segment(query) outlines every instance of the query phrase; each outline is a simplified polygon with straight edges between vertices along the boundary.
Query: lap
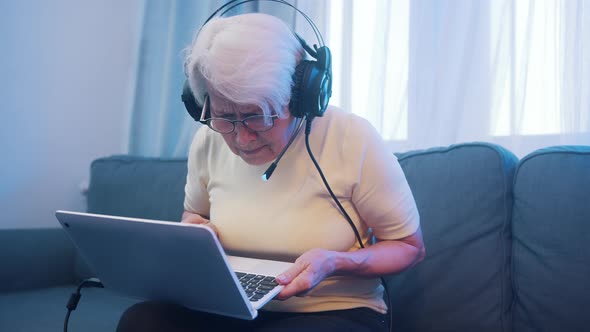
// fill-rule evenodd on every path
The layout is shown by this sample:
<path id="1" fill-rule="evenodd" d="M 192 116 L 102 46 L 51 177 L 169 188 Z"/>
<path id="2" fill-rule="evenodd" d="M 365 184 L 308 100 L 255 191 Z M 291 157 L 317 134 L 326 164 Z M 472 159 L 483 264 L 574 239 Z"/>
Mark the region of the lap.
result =
<path id="1" fill-rule="evenodd" d="M 252 321 L 238 319 L 195 311 L 182 307 L 166 303 L 149 301 L 136 304 L 126 310 L 119 322 L 116 332 L 146 331 L 194 332 L 213 331 L 248 331 L 257 332 L 280 331 L 290 332 L 301 331 L 320 331 L 324 332 L 337 331 L 387 331 L 385 316 L 367 308 L 360 308 L 310 313 L 285 313 L 260 311 L 258 318 Z"/>
<path id="2" fill-rule="evenodd" d="M 387 326 L 385 320 L 385 316 L 367 308 L 357 308 L 353 309 L 309 313 L 282 313 L 268 312 L 262 313 L 259 322 L 253 331 L 260 332 L 280 331 L 291 332 L 301 331 L 320 332 L 343 332 L 347 331 L 362 332 L 382 332 L 387 331 Z"/>

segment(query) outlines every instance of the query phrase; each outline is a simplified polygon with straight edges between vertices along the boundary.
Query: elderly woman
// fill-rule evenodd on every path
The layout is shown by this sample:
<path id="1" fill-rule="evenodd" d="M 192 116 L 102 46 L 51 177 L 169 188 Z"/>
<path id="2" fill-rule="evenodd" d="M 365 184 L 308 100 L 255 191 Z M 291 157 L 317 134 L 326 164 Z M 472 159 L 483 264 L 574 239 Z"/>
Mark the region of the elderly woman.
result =
<path id="1" fill-rule="evenodd" d="M 147 302 L 135 305 L 126 311 L 119 324 L 118 331 L 202 331 L 216 330 L 267 331 L 387 331 L 386 306 L 380 276 L 401 272 L 418 263 L 425 256 L 416 205 L 400 165 L 375 130 L 366 120 L 331 106 L 311 123 L 310 119 L 293 112 L 293 91 L 298 88 L 296 68 L 304 59 L 305 52 L 301 42 L 285 23 L 275 17 L 263 14 L 244 14 L 239 16 L 215 18 L 202 27 L 188 51 L 185 70 L 194 96 L 203 106 L 205 125 L 196 132 L 190 151 L 182 222 L 206 224 L 215 230 L 223 247 L 232 253 L 294 262 L 293 266 L 277 277 L 277 282 L 285 286 L 276 298 L 264 307 L 256 320 L 249 321 L 217 316 L 161 303 Z M 302 121 L 308 121 L 310 149 L 321 167 L 333 192 L 357 230 L 353 229 L 329 193 L 307 152 L 304 134 L 297 129 Z M 265 183 L 260 177 L 285 148 L 293 136 L 293 141 L 284 154 L 272 178 Z M 298 90 L 297 99 L 307 95 Z"/>

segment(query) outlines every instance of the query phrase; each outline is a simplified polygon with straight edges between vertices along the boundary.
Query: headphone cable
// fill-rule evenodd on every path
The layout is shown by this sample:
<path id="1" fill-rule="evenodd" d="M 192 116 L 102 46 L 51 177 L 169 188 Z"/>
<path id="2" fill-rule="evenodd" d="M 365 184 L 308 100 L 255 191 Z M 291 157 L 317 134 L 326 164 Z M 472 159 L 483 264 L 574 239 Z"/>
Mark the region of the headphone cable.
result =
<path id="1" fill-rule="evenodd" d="M 319 164 L 315 158 L 309 144 L 309 138 L 313 117 L 309 117 L 306 122 L 305 135 L 305 141 L 306 147 L 308 154 L 319 174 L 325 186 L 331 197 L 336 204 L 343 215 L 351 227 L 354 233 L 360 248 L 365 248 L 361 238 L 358 230 L 351 218 L 342 205 L 336 196 L 333 192 L 330 186 L 323 173 Z M 388 328 L 391 332 L 392 328 L 393 317 L 392 308 L 392 304 L 387 284 L 385 279 L 383 276 L 379 276 L 384 289 L 387 299 L 388 305 Z"/>
<path id="2" fill-rule="evenodd" d="M 279 162 L 282 158 L 284 154 L 288 149 L 294 140 L 301 130 L 302 127 L 305 119 L 305 116 L 304 118 L 297 121 L 296 127 L 293 132 L 287 144 L 286 145 L 275 160 L 268 168 L 261 177 L 263 181 L 268 181 L 273 173 Z"/>
<path id="3" fill-rule="evenodd" d="M 66 306 L 67 310 L 66 316 L 64 322 L 64 327 L 62 331 L 67 332 L 68 328 L 69 319 L 72 311 L 76 309 L 81 297 L 81 289 L 91 287 L 100 288 L 104 288 L 104 286 L 99 279 L 95 278 L 89 278 L 82 281 L 78 286 L 75 292 L 71 294 Z"/>

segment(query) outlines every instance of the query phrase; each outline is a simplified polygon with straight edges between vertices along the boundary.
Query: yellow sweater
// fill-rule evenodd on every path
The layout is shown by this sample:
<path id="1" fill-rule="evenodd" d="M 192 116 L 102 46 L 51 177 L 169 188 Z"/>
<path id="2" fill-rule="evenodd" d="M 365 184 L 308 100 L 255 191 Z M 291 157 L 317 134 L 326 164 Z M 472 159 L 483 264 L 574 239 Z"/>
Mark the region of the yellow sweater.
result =
<path id="1" fill-rule="evenodd" d="M 353 251 L 359 248 L 351 228 L 334 203 L 306 151 L 303 130 L 297 137 L 278 165 L 276 170 L 268 182 L 261 181 L 261 176 L 270 164 L 255 166 L 249 165 L 229 150 L 221 135 L 204 126 L 196 133 L 190 149 L 184 207 L 188 211 L 208 216 L 219 231 L 220 242 L 228 253 L 245 256 L 292 261 L 309 249 L 318 248 L 339 251 Z M 365 120 L 355 115 L 330 107 L 323 117 L 314 120 L 310 137 L 311 148 L 333 191 L 357 226 L 365 245 L 370 245 L 372 234 L 381 239 L 397 239 L 413 234 L 419 226 L 419 217 L 413 197 L 399 163 L 372 126 Z M 350 276 L 338 276 L 326 279 L 304 297 L 294 297 L 284 301 L 272 301 L 264 308 L 268 310 L 303 312 L 345 309 L 364 306 L 385 313 L 387 309 L 382 297 L 383 289 L 378 278 L 365 278 Z"/>

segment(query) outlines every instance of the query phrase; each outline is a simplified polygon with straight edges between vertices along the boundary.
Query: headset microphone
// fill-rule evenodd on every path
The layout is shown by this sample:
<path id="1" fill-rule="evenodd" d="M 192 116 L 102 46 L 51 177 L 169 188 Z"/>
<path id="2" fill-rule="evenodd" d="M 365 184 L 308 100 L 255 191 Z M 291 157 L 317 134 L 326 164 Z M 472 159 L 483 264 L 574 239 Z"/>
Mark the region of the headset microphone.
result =
<path id="1" fill-rule="evenodd" d="M 278 161 L 281 159 L 278 159 L 274 162 L 273 162 L 261 177 L 263 181 L 268 181 L 270 177 L 273 173 L 275 169 L 278 164 Z"/>
<path id="2" fill-rule="evenodd" d="M 280 153 L 277 158 L 268 168 L 261 177 L 263 181 L 268 181 L 276 168 L 279 162 L 282 157 L 294 140 L 300 131 L 304 122 L 306 121 L 306 117 L 304 116 L 305 117 L 298 122 L 297 127 L 293 132 L 288 142 L 281 152 Z"/>

